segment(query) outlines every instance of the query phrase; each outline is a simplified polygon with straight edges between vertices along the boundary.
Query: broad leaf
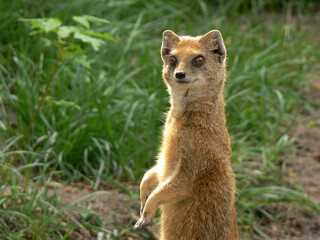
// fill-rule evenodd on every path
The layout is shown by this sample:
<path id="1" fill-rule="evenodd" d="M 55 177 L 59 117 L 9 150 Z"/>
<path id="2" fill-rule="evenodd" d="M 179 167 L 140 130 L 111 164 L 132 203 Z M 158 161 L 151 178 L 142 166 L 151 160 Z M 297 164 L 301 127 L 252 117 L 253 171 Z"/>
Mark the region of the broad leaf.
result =
<path id="1" fill-rule="evenodd" d="M 52 44 L 51 40 L 47 38 L 43 37 L 41 37 L 40 40 L 42 43 L 44 47 L 50 47 Z"/>
<path id="2" fill-rule="evenodd" d="M 97 51 L 99 50 L 100 46 L 104 44 L 104 41 L 103 40 L 88 36 L 78 32 L 77 31 L 74 35 L 74 38 L 78 39 L 84 42 L 91 44 L 94 50 Z"/>
<path id="3" fill-rule="evenodd" d="M 57 33 L 59 38 L 66 38 L 73 34 L 75 32 L 79 30 L 79 28 L 72 26 L 62 26 L 59 28 Z"/>
<path id="4" fill-rule="evenodd" d="M 114 41 L 115 41 L 115 39 L 107 33 L 103 33 L 103 34 L 91 31 L 80 31 L 80 33 L 90 36 L 95 37 L 107 39 Z"/>
<path id="5" fill-rule="evenodd" d="M 39 29 L 40 31 L 33 32 L 33 34 L 39 33 L 41 32 L 45 32 L 47 33 L 52 31 L 56 31 L 61 24 L 61 22 L 59 19 L 53 18 L 44 18 L 42 19 L 18 19 L 21 21 L 27 22 L 31 24 L 33 30 L 34 29 Z"/>
<path id="6" fill-rule="evenodd" d="M 74 16 L 73 19 L 74 21 L 80 24 L 85 27 L 85 28 L 90 29 L 90 24 L 86 17 L 84 16 Z"/>
<path id="7" fill-rule="evenodd" d="M 61 24 L 61 21 L 58 19 L 49 18 L 49 20 L 48 18 L 46 22 L 45 20 L 44 27 L 46 33 L 47 33 L 58 28 Z"/>
<path id="8" fill-rule="evenodd" d="M 88 21 L 92 22 L 101 23 L 109 23 L 111 22 L 105 19 L 101 18 L 99 18 L 94 16 L 88 15 L 83 15 L 83 17 L 85 17 Z"/>
<path id="9" fill-rule="evenodd" d="M 89 61 L 87 60 L 87 56 L 83 54 L 78 54 L 74 55 L 74 56 L 73 60 L 84 67 L 88 69 L 92 69 L 91 68 Z"/>

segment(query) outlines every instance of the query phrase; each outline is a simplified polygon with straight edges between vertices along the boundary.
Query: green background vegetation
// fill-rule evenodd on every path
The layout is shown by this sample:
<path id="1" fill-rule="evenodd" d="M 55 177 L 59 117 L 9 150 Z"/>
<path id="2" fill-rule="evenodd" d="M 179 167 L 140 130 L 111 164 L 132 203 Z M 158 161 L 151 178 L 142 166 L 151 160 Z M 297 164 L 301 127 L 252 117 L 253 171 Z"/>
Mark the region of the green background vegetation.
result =
<path id="1" fill-rule="evenodd" d="M 0 191 L 7 187 L 11 188 L 11 194 L 0 197 L 0 206 L 7 204 L 11 207 L 0 209 L 0 236 L 6 236 L 10 239 L 41 239 L 40 236 L 68 238 L 68 230 L 63 235 L 56 219 L 66 218 L 56 197 L 39 197 L 45 193 L 42 182 L 52 179 L 63 182 L 86 181 L 98 189 L 100 181 L 112 182 L 123 181 L 138 182 L 144 172 L 154 164 L 165 114 L 168 109 L 168 95 L 161 78 L 162 63 L 160 57 L 161 34 L 164 30 L 170 29 L 181 35 L 201 35 L 213 29 L 219 29 L 223 34 L 228 54 L 228 80 L 225 91 L 228 127 L 231 135 L 233 148 L 233 165 L 237 176 L 239 192 L 238 202 L 239 222 L 248 239 L 253 231 L 265 236 L 257 224 L 258 213 L 267 215 L 263 209 L 266 205 L 281 201 L 297 202 L 320 213 L 320 208 L 302 193 L 288 189 L 281 179 L 282 174 L 278 167 L 281 163 L 283 154 L 293 150 L 292 140 L 288 134 L 295 121 L 296 116 L 307 104 L 299 94 L 306 81 L 306 76 L 317 67 L 320 56 L 315 40 L 319 30 L 315 18 L 315 10 L 320 8 L 315 1 L 249 1 L 245 0 L 213 1 L 174 1 L 112 0 L 108 1 L 88 0 L 53 1 L 37 0 L 2 0 L 0 6 Z M 111 35 L 116 41 L 106 41 L 97 53 L 91 47 L 78 42 L 87 52 L 91 68 L 86 68 L 71 60 L 61 64 L 50 86 L 47 97 L 26 142 L 21 140 L 29 124 L 52 70 L 57 54 L 55 48 L 48 48 L 38 35 L 30 35 L 31 30 L 28 24 L 17 20 L 21 18 L 41 18 L 46 17 L 59 18 L 65 24 L 74 24 L 71 17 L 86 14 L 110 20 L 110 24 L 92 24 L 95 31 Z M 29 185 L 20 184 L 32 182 L 36 187 L 28 194 L 26 190 Z M 11 220 L 22 222 L 18 227 L 10 227 Z M 93 229 L 99 227 L 87 224 L 84 217 L 84 227 Z M 48 211 L 48 205 L 55 206 L 56 212 Z M 33 214 L 36 208 L 44 209 L 40 214 Z M 51 40 L 54 36 L 50 33 L 45 36 Z"/>

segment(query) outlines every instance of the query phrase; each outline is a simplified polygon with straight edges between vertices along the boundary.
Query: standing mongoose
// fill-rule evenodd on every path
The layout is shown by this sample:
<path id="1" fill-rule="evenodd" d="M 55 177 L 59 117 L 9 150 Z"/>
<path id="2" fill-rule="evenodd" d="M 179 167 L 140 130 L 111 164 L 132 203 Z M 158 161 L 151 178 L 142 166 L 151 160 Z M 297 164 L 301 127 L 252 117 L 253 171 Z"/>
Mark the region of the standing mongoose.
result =
<path id="1" fill-rule="evenodd" d="M 163 34 L 163 40 L 161 50 L 161 55 L 163 62 L 163 79 L 168 88 L 171 106 L 166 118 L 161 149 L 156 165 L 145 174 L 140 185 L 141 197 L 141 217 L 132 230 L 137 230 L 150 223 L 157 209 L 162 205 L 161 218 L 161 240 L 238 240 L 237 217 L 235 206 L 235 181 L 230 160 L 232 151 L 228 131 L 226 127 L 225 106 L 223 91 L 226 75 L 226 51 L 221 33 L 215 29 L 200 37 L 179 36 L 167 29 Z"/>

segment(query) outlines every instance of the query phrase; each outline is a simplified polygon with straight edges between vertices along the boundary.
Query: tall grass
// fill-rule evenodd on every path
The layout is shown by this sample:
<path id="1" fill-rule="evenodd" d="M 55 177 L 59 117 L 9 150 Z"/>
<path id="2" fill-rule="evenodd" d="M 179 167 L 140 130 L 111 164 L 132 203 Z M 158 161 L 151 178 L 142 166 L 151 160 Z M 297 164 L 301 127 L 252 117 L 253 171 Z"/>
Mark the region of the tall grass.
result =
<path id="1" fill-rule="evenodd" d="M 116 43 L 109 42 L 98 53 L 90 54 L 92 69 L 88 70 L 72 63 L 64 64 L 58 71 L 50 88 L 49 93 L 31 132 L 29 142 L 22 150 L 18 140 L 11 143 L 8 151 L 19 151 L 13 164 L 24 166 L 33 163 L 29 174 L 52 175 L 56 179 L 74 181 L 85 179 L 97 187 L 100 181 L 127 180 L 138 180 L 148 167 L 154 164 L 165 113 L 168 108 L 168 96 L 161 78 L 161 61 L 159 52 L 162 30 L 171 29 L 180 34 L 199 35 L 214 29 L 221 29 L 228 52 L 228 80 L 225 91 L 227 106 L 228 125 L 233 145 L 233 164 L 238 179 L 240 222 L 245 225 L 249 223 L 253 226 L 255 209 L 274 202 L 266 192 L 279 193 L 279 199 L 304 203 L 316 210 L 312 202 L 306 201 L 303 194 L 297 195 L 283 188 L 268 188 L 257 190 L 262 181 L 272 185 L 284 185 L 278 177 L 277 165 L 281 162 L 281 153 L 292 149 L 292 141 L 288 134 L 296 113 L 303 102 L 297 91 L 304 85 L 304 77 L 313 67 L 320 55 L 313 40 L 313 30 L 306 30 L 299 24 L 304 14 L 309 14 L 304 1 L 279 2 L 275 1 L 144 1 L 136 0 L 114 1 L 59 1 L 55 2 L 34 0 L 26 2 L 15 0 L 5 1 L 0 7 L 0 91 L 0 134 L 0 140 L 10 139 L 24 134 L 44 88 L 46 78 L 52 67 L 54 55 L 36 36 L 29 36 L 30 29 L 24 24 L 17 22 L 17 18 L 58 17 L 69 23 L 73 15 L 91 14 L 111 20 L 111 25 L 100 25 L 96 31 L 107 32 L 116 38 Z M 298 24 L 286 21 L 287 7 L 294 8 Z M 278 14 L 264 14 L 265 9 Z M 288 197 L 283 199 L 281 193 Z M 2 183 L 8 182 L 7 177 Z"/>

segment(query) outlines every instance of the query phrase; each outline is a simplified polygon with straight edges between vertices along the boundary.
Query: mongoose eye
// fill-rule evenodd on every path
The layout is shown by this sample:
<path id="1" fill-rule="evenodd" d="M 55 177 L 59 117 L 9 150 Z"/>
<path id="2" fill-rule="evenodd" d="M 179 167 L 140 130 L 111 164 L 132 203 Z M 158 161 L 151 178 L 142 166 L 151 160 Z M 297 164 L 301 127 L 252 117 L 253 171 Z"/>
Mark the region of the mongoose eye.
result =
<path id="1" fill-rule="evenodd" d="M 170 58 L 170 62 L 172 65 L 176 64 L 177 61 L 176 57 L 172 56 Z"/>
<path id="2" fill-rule="evenodd" d="M 204 64 L 204 59 L 205 61 L 204 57 L 200 56 L 197 56 L 193 61 L 194 65 L 196 66 L 200 66 Z"/>

